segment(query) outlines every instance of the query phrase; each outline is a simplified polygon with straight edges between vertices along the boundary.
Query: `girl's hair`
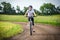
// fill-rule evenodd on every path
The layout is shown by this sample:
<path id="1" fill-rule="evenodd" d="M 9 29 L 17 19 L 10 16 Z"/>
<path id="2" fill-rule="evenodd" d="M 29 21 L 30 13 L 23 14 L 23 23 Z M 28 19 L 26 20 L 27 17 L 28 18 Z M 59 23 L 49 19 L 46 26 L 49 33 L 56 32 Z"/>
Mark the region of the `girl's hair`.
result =
<path id="1" fill-rule="evenodd" d="M 29 7 L 33 8 L 31 4 Z"/>

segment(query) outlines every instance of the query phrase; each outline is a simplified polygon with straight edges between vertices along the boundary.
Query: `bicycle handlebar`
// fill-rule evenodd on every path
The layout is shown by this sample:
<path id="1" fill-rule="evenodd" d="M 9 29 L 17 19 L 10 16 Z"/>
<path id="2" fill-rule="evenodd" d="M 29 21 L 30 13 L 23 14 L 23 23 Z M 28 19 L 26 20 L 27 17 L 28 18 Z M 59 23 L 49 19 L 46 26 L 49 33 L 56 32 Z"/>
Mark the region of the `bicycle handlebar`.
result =
<path id="1" fill-rule="evenodd" d="M 26 14 L 25 17 L 28 17 Z M 37 16 L 32 16 L 35 17 Z"/>

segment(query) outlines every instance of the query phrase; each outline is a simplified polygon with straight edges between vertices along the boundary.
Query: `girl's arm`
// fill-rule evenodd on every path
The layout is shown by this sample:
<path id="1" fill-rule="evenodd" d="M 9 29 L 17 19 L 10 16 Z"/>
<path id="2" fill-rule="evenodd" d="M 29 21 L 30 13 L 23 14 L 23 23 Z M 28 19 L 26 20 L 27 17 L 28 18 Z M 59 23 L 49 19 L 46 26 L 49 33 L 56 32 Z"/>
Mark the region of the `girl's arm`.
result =
<path id="1" fill-rule="evenodd" d="M 27 12 L 26 10 L 25 16 L 27 16 Z"/>
<path id="2" fill-rule="evenodd" d="M 34 11 L 34 16 L 36 16 L 36 13 Z"/>

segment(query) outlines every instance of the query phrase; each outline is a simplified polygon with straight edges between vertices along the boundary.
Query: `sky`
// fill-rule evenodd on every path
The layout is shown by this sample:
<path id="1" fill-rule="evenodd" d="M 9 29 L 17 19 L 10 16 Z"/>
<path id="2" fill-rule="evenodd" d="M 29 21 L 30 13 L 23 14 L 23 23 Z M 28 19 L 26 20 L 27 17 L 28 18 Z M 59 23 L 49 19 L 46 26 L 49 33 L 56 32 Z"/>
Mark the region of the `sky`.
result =
<path id="1" fill-rule="evenodd" d="M 34 9 L 35 9 L 39 10 L 40 6 L 41 6 L 45 3 L 51 3 L 55 5 L 57 6 L 55 7 L 60 6 L 60 0 L 0 0 L 0 3 L 4 1 L 8 3 L 8 2 L 12 4 L 13 5 L 11 6 L 16 8 L 17 5 L 19 5 L 21 10 L 23 10 L 24 6 L 27 7 L 30 5 L 32 5 Z"/>

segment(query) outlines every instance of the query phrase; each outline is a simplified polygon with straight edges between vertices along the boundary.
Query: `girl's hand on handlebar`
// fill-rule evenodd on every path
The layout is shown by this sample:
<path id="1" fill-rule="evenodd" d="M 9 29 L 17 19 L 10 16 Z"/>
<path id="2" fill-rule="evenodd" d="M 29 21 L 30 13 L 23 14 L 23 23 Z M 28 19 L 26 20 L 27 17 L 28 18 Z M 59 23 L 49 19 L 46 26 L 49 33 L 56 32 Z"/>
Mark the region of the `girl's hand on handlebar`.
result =
<path id="1" fill-rule="evenodd" d="M 36 17 L 36 15 L 33 16 Z"/>

